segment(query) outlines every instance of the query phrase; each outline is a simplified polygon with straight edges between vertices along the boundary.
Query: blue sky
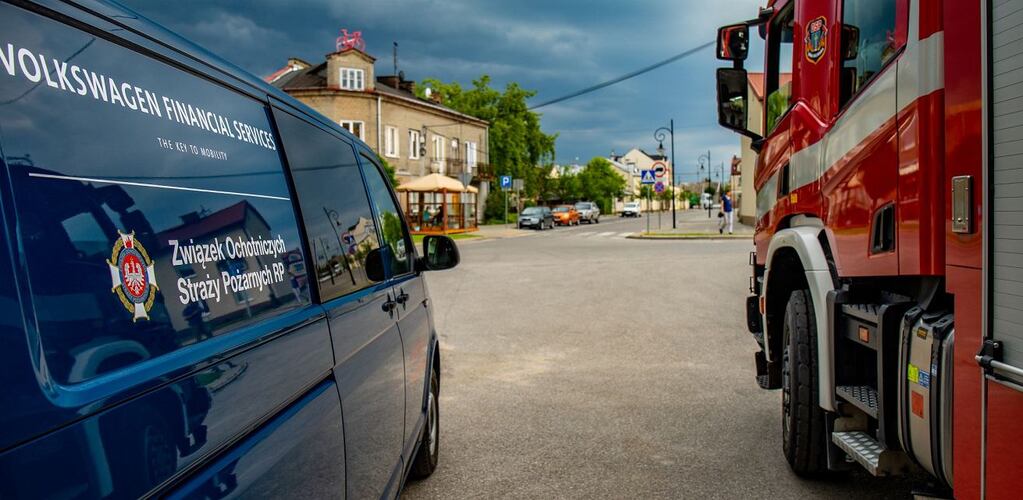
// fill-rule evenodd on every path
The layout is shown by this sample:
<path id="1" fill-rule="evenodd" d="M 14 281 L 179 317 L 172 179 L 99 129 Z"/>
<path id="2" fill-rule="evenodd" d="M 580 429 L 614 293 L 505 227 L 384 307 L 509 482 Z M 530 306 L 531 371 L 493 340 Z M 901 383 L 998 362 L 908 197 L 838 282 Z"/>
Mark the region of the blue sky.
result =
<path id="1" fill-rule="evenodd" d="M 468 0 L 375 0 L 368 2 L 317 0 L 222 2 L 183 0 L 172 2 L 124 0 L 128 6 L 261 77 L 282 66 L 291 55 L 316 63 L 333 50 L 339 29 L 362 30 L 368 52 L 377 57 L 377 75 L 392 73 L 391 41 L 400 43 L 399 65 L 409 79 L 420 80 L 429 77 L 468 84 L 481 74 L 489 74 L 499 88 L 511 80 L 538 92 L 532 103 L 545 101 L 647 65 L 714 39 L 717 26 L 754 17 L 765 0 L 569 0 L 556 2 L 549 0 L 492 1 Z M 558 134 L 557 161 L 563 164 L 637 147 L 655 151 L 654 130 L 674 117 L 676 130 L 676 160 L 684 180 L 694 180 L 698 155 L 710 149 L 715 165 L 739 153 L 739 137 L 716 126 L 713 68 L 720 65 L 709 48 L 698 54 L 606 89 L 541 109 L 544 131 Z"/>

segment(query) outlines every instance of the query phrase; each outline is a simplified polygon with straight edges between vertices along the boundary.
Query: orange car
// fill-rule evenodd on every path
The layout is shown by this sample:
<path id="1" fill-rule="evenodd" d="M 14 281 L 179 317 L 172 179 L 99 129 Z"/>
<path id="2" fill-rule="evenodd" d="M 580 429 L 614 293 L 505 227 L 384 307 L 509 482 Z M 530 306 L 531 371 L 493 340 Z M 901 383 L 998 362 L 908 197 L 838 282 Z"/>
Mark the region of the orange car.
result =
<path id="1" fill-rule="evenodd" d="M 563 205 L 557 207 L 552 210 L 555 222 L 558 225 L 566 225 L 568 226 L 580 224 L 580 213 L 576 210 L 574 206 L 568 205 Z"/>

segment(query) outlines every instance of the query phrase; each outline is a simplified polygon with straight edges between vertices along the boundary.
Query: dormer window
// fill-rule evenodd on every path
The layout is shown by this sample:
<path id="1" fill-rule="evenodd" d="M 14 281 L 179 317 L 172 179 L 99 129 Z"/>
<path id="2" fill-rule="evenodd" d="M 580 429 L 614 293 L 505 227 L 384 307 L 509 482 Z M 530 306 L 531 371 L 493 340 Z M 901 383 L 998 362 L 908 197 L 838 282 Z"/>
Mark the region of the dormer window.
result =
<path id="1" fill-rule="evenodd" d="M 362 91 L 365 87 L 364 78 L 365 71 L 361 69 L 347 68 L 340 68 L 340 88 L 344 90 Z"/>

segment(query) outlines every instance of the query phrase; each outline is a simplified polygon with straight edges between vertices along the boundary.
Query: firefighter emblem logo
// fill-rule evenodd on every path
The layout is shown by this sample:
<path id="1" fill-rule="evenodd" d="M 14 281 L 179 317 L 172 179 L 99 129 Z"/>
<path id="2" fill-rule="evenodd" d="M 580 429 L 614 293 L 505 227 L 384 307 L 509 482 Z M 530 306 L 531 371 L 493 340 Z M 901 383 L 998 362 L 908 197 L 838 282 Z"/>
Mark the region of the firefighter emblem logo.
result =
<path id="1" fill-rule="evenodd" d="M 110 260 L 107 261 L 110 270 L 112 291 L 119 299 L 127 311 L 133 314 L 133 322 L 142 319 L 149 319 L 148 313 L 152 307 L 158 287 L 155 277 L 155 273 L 153 263 L 145 249 L 134 237 L 134 232 L 127 234 L 119 232 L 120 236 L 113 247 Z"/>
<path id="2" fill-rule="evenodd" d="M 806 58 L 812 63 L 816 63 L 822 58 L 826 51 L 827 47 L 827 39 L 828 35 L 827 22 L 825 17 L 821 16 L 809 22 L 806 29 L 806 36 L 804 40 Z"/>

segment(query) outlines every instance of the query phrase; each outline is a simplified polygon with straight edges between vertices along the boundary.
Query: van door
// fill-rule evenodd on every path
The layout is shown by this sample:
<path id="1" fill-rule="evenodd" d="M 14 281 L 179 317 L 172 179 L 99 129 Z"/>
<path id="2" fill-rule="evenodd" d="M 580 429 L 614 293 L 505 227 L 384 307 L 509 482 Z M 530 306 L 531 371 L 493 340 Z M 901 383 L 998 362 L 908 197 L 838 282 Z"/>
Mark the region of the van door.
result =
<path id="1" fill-rule="evenodd" d="M 334 373 L 341 400 L 345 444 L 348 496 L 354 498 L 377 498 L 394 495 L 400 479 L 405 406 L 405 376 L 402 344 L 396 321 L 396 303 L 388 283 L 374 283 L 367 277 L 366 256 L 379 247 L 375 220 L 352 144 L 339 133 L 329 131 L 276 107 L 274 114 L 283 141 L 313 258 L 309 273 L 315 283 L 319 301 L 327 311 L 335 362 Z"/>
<path id="2" fill-rule="evenodd" d="M 425 419 L 429 366 L 431 351 L 431 330 L 427 306 L 427 297 L 423 275 L 415 271 L 414 264 L 416 252 L 400 209 L 379 165 L 369 155 L 363 154 L 365 175 L 374 205 L 383 244 L 388 254 L 392 288 L 395 299 L 399 305 L 396 309 L 400 334 L 404 345 L 406 390 L 405 440 L 404 457 L 409 460 Z"/>
<path id="3" fill-rule="evenodd" d="M 0 291 L 3 314 L 0 345 L 0 498 L 138 497 L 165 493 L 160 488 L 206 470 L 210 460 L 260 433 L 288 443 L 255 460 L 241 460 L 219 475 L 222 495 L 244 493 L 258 468 L 261 479 L 288 486 L 295 496 L 309 496 L 302 472 L 332 481 L 320 488 L 342 487 L 342 424 L 320 414 L 286 435 L 296 403 L 337 404 L 337 390 L 311 391 L 326 384 L 333 364 L 324 309 L 312 303 L 302 281 L 289 280 L 287 267 L 300 268 L 307 258 L 265 100 L 219 83 L 217 72 L 202 74 L 197 63 L 62 3 L 75 22 L 74 26 L 25 8 L 0 1 L 0 28 L 4 68 L 0 84 L 0 125 L 4 146 L 0 187 L 6 232 L 0 243 L 8 246 Z M 312 462 L 316 469 L 295 469 L 294 464 Z M 167 50 L 158 59 L 151 50 Z"/>

